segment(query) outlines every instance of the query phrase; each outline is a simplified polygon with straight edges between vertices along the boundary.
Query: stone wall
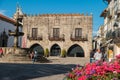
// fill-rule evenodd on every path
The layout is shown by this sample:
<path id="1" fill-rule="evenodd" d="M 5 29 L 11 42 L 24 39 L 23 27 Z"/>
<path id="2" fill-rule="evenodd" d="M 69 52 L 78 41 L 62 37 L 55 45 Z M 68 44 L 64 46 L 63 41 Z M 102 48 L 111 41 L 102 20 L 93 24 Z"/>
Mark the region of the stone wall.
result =
<path id="1" fill-rule="evenodd" d="M 85 57 L 88 57 L 91 49 L 92 49 L 92 20 L 93 22 L 92 17 L 92 15 L 75 14 L 43 14 L 45 15 L 29 16 L 24 16 L 23 21 L 23 32 L 25 33 L 22 39 L 22 47 L 25 48 L 29 48 L 33 45 L 36 44 L 36 43 L 41 45 L 44 49 L 48 48 L 50 51 L 51 46 L 55 44 L 58 44 L 59 45 L 61 49 L 65 49 L 68 50 L 72 45 L 77 44 L 82 47 L 85 53 Z M 71 34 L 74 35 L 75 33 L 75 28 L 82 28 L 82 34 L 83 36 L 87 36 L 87 41 L 72 41 L 70 38 Z M 64 34 L 64 41 L 50 41 L 48 37 L 50 35 L 54 35 L 52 33 L 53 28 L 59 28 L 60 30 L 60 36 L 61 38 Z M 31 36 L 32 32 L 32 28 L 38 28 L 38 36 L 42 36 L 42 40 L 32 40 L 28 39 L 27 35 Z"/>
<path id="2" fill-rule="evenodd" d="M 10 47 L 2 47 L 3 51 L 3 54 L 7 55 L 8 54 L 25 54 L 27 52 L 25 51 L 27 50 L 18 48 Z"/>

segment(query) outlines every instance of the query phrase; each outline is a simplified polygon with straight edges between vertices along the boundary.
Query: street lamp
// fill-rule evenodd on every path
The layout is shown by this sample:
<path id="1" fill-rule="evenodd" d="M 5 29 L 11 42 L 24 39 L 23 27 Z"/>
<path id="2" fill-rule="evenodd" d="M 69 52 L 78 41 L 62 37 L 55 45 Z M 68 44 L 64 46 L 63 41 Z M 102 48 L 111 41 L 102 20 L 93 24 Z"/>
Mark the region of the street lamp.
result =
<path id="1" fill-rule="evenodd" d="M 23 25 L 19 22 L 21 22 L 19 18 L 18 17 L 16 24 L 15 23 L 16 29 L 13 33 L 10 29 L 9 32 L 9 36 L 14 36 L 14 47 L 18 47 L 18 38 L 19 36 L 23 36 L 25 34 L 23 32 L 19 32 L 19 26 L 21 26 Z"/>

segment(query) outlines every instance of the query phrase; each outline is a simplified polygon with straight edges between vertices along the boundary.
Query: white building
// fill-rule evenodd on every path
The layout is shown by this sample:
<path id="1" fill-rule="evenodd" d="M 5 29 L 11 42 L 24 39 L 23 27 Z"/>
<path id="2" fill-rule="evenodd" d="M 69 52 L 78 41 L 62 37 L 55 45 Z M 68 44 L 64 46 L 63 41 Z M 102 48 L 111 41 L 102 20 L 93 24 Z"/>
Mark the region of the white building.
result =
<path id="1" fill-rule="evenodd" d="M 7 37 L 9 39 L 7 40 L 6 40 L 2 38 L 7 38 L 5 36 L 2 35 L 1 37 L 1 34 L 3 34 L 3 32 L 7 35 L 8 35 L 8 32 L 9 30 L 14 31 L 16 27 L 14 26 L 15 22 L 14 20 L 5 16 L 1 14 L 0 14 L 0 47 L 12 47 L 14 43 L 14 37 L 13 36 L 9 36 Z"/>
<path id="2" fill-rule="evenodd" d="M 100 26 L 97 32 L 97 34 L 93 39 L 93 49 L 100 49 L 104 38 L 104 32 L 103 31 L 104 27 L 102 26 Z"/>
<path id="3" fill-rule="evenodd" d="M 101 17 L 104 17 L 104 28 L 103 33 L 104 31 L 104 37 L 106 41 L 102 43 L 104 44 L 101 46 L 106 47 L 107 51 L 106 52 L 108 53 L 108 57 L 112 59 L 115 58 L 116 55 L 120 53 L 120 22 L 119 24 L 120 20 L 120 0 L 103 0 L 107 2 L 108 6 L 103 12 L 102 11 Z M 113 54 L 111 52 L 112 50 Z"/>

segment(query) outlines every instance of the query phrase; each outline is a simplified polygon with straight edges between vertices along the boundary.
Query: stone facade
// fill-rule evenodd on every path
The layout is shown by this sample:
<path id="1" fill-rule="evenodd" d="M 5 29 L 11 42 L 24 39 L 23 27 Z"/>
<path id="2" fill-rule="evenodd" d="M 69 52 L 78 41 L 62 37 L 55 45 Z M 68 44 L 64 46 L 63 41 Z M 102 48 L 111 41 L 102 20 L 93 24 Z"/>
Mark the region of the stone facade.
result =
<path id="1" fill-rule="evenodd" d="M 33 45 L 37 43 L 37 44 L 41 45 L 44 49 L 48 48 L 50 51 L 51 46 L 55 45 L 53 44 L 57 44 L 59 45 L 61 49 L 65 49 L 68 50 L 72 45 L 77 44 L 82 47 L 85 53 L 85 56 L 89 56 L 89 52 L 92 48 L 91 47 L 92 43 L 91 45 L 92 39 L 92 16 L 90 16 L 86 15 L 86 16 L 79 14 L 44 14 L 46 15 L 29 16 L 25 16 L 23 19 L 23 31 L 25 34 L 23 37 L 23 42 L 22 40 L 23 44 L 22 47 L 27 48 L 25 47 L 29 48 Z M 77 41 L 71 40 L 71 35 L 72 35 L 74 39 L 75 37 L 75 29 L 78 28 L 82 28 L 82 38 L 84 39 L 78 40 Z M 60 30 L 59 39 L 57 40 L 54 39 L 53 34 L 53 28 L 59 28 Z M 32 30 L 33 28 L 37 28 L 38 32 L 37 30 L 37 38 L 39 37 L 42 39 L 32 39 Z M 53 40 L 50 40 L 50 36 L 51 38 L 53 37 Z M 86 40 L 84 40 L 85 37 Z"/>
<path id="2" fill-rule="evenodd" d="M 93 18 L 92 20 L 92 15 L 76 14 L 42 14 L 38 15 L 23 15 L 22 20 L 23 25 L 22 30 L 24 32 L 24 36 L 22 38 L 22 48 L 32 48 L 36 46 L 40 46 L 43 50 L 44 52 L 47 48 L 51 54 L 51 48 L 55 48 L 59 47 L 60 53 L 60 55 L 63 49 L 66 50 L 67 54 L 69 53 L 67 52 L 71 52 L 70 48 L 73 49 L 74 49 L 75 53 L 77 53 L 76 50 L 79 52 L 81 50 L 83 50 L 83 56 L 78 56 L 81 57 L 89 57 L 90 50 L 92 49 L 92 24 Z M 57 45 L 57 47 L 53 47 L 56 45 Z M 77 47 L 76 48 L 76 49 L 73 48 Z M 14 17 L 16 18 L 15 15 Z M 21 11 L 20 13 L 22 13 Z"/>

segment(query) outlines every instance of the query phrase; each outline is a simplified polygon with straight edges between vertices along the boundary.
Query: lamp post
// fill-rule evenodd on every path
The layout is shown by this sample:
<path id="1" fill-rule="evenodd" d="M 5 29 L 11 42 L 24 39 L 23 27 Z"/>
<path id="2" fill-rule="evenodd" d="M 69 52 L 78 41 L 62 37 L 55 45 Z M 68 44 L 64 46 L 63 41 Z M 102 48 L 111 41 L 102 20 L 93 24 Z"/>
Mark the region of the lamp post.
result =
<path id="1" fill-rule="evenodd" d="M 19 32 L 19 26 L 22 26 L 22 23 L 19 21 L 22 19 L 18 18 L 16 24 L 15 23 L 16 29 L 13 33 L 10 29 L 9 32 L 9 36 L 14 36 L 14 47 L 18 47 L 18 40 L 19 36 L 23 36 L 25 34 L 23 32 Z"/>

